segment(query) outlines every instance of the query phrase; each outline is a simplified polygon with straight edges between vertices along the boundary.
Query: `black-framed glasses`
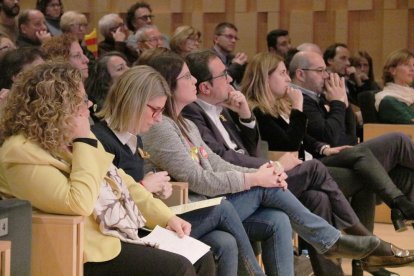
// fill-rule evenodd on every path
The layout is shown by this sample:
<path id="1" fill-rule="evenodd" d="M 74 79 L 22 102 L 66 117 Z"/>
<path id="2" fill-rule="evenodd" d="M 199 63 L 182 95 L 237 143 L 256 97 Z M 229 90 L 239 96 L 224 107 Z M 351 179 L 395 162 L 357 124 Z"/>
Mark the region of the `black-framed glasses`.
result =
<path id="1" fill-rule="evenodd" d="M 145 15 L 138 17 L 135 19 L 140 19 L 146 21 L 150 20 L 148 19 L 152 20 L 154 17 L 154 15 Z"/>
<path id="2" fill-rule="evenodd" d="M 158 115 L 162 114 L 162 113 L 165 109 L 165 107 L 161 108 L 157 108 L 152 106 L 148 104 L 146 104 L 152 111 L 153 112 L 152 117 L 153 118 L 157 117 Z"/>
<path id="3" fill-rule="evenodd" d="M 182 79 L 183 78 L 187 80 L 191 80 L 192 76 L 190 72 L 188 72 L 186 73 L 180 77 L 179 76 L 176 80 Z"/>
<path id="4" fill-rule="evenodd" d="M 300 68 L 300 70 L 308 71 L 312 71 L 317 72 L 320 74 L 327 73 L 328 75 L 329 71 L 325 68 Z"/>
<path id="5" fill-rule="evenodd" d="M 223 77 L 225 77 L 226 81 L 228 78 L 227 79 L 228 73 L 228 71 L 226 70 L 224 71 L 223 72 L 223 73 L 217 76 L 212 77 L 205 81 L 211 81 L 218 78 Z"/>
<path id="6" fill-rule="evenodd" d="M 230 34 L 221 34 L 218 36 L 223 36 L 227 38 L 229 40 L 233 40 L 234 38 L 237 42 L 239 39 L 237 36 L 234 36 Z"/>

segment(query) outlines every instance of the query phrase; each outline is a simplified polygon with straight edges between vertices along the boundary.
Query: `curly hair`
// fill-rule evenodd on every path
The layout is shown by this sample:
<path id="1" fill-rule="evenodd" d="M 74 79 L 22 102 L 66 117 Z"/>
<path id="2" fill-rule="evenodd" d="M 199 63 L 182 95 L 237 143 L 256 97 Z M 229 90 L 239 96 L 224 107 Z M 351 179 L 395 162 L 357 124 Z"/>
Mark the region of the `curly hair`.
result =
<path id="1" fill-rule="evenodd" d="M 57 59 L 61 59 L 68 60 L 69 58 L 71 45 L 75 42 L 78 42 L 77 38 L 72 34 L 66 33 L 59 36 L 55 36 L 48 39 L 46 42 L 42 44 L 41 48 L 47 55 L 49 60 Z"/>
<path id="2" fill-rule="evenodd" d="M 44 149 L 52 153 L 59 153 L 72 144 L 72 131 L 74 127 L 73 116 L 84 102 L 83 98 L 79 91 L 82 80 L 80 71 L 67 63 L 57 62 L 48 62 L 31 68 L 18 75 L 3 108 L 0 120 L 0 128 L 2 131 L 0 135 L 0 145 L 2 145 L 7 138 L 14 135 L 23 135 L 28 139 L 37 143 Z"/>

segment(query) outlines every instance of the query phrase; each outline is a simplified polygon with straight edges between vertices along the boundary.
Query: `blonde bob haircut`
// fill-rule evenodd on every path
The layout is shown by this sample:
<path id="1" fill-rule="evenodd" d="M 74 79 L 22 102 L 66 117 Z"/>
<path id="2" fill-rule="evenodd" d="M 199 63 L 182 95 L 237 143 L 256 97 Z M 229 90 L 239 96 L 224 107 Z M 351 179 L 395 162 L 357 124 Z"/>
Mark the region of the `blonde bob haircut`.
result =
<path id="1" fill-rule="evenodd" d="M 72 134 L 75 127 L 73 120 L 74 114 L 77 114 L 81 106 L 85 104 L 83 96 L 80 93 L 80 86 L 82 82 L 82 77 L 80 71 L 66 62 L 48 62 L 33 67 L 18 74 L 3 108 L 0 120 L 1 133 L 0 138 L 0 144 L 3 144 L 8 137 L 21 134 L 30 140 L 38 143 L 43 149 L 52 153 L 60 153 L 66 150 L 72 143 Z"/>
<path id="2" fill-rule="evenodd" d="M 166 81 L 156 70 L 149 66 L 145 65 L 139 65 L 131 68 L 124 72 L 112 86 L 109 91 L 101 111 L 96 115 L 106 120 L 111 129 L 121 132 L 130 131 L 130 129 L 138 129 L 142 123 L 141 118 L 149 100 L 161 96 L 169 97 L 171 95 L 169 87 Z"/>
<path id="3" fill-rule="evenodd" d="M 185 26 L 181 26 L 177 27 L 171 39 L 170 43 L 170 47 L 172 51 L 181 55 L 183 53 L 182 49 L 183 45 L 187 39 L 191 39 L 200 40 L 201 36 L 201 32 L 196 29 L 195 28 L 190 26 L 184 25 Z"/>
<path id="4" fill-rule="evenodd" d="M 382 76 L 384 83 L 385 84 L 389 82 L 394 82 L 394 78 L 391 73 L 389 69 L 394 68 L 401 64 L 403 64 L 408 61 L 412 58 L 414 58 L 414 54 L 408 50 L 406 49 L 401 49 L 394 51 L 388 55 L 385 64 L 383 68 L 383 76 Z"/>
<path id="5" fill-rule="evenodd" d="M 248 101 L 251 109 L 257 108 L 265 114 L 269 114 L 275 117 L 279 117 L 281 114 L 288 115 L 290 114 L 291 105 L 287 98 L 277 98 L 271 90 L 269 83 L 269 77 L 276 69 L 281 62 L 283 62 L 283 58 L 275 53 L 264 52 L 255 55 L 248 65 L 241 84 L 241 89 Z"/>
<path id="6" fill-rule="evenodd" d="M 74 25 L 80 25 L 82 24 L 87 25 L 88 23 L 87 19 L 85 15 L 79 12 L 75 11 L 67 11 L 61 16 L 60 23 L 60 27 L 63 33 L 66 33 L 71 32 L 71 27 Z"/>

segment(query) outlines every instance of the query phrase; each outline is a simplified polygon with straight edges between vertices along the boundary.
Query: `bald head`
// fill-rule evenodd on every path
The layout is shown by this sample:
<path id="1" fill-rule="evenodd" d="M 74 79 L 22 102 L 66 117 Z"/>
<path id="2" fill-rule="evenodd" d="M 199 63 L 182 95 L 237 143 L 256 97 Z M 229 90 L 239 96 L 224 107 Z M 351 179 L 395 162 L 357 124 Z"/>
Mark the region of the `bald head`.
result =
<path id="1" fill-rule="evenodd" d="M 326 66 L 322 56 L 316 52 L 308 51 L 303 51 L 297 53 L 292 59 L 289 68 L 289 73 L 291 77 L 293 83 L 316 93 L 322 93 L 324 86 L 324 81 L 328 76 L 326 70 Z"/>
<path id="2" fill-rule="evenodd" d="M 322 52 L 320 48 L 317 44 L 307 42 L 302 44 L 297 47 L 296 48 L 300 51 L 308 51 L 317 53 L 321 55 L 322 55 Z"/>

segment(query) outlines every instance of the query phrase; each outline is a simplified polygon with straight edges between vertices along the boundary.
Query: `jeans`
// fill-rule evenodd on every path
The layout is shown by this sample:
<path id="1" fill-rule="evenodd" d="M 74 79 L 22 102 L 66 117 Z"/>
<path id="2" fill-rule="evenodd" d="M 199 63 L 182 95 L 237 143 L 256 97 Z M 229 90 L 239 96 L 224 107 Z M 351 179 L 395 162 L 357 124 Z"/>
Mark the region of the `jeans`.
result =
<path id="1" fill-rule="evenodd" d="M 248 237 L 243 227 L 243 225 L 236 211 L 228 201 L 223 200 L 221 204 L 213 207 L 200 209 L 179 215 L 179 216 L 192 224 L 191 236 L 204 241 L 213 248 L 213 252 L 217 252 L 221 256 L 218 256 L 218 275 L 237 275 L 238 257 L 234 252 L 238 252 L 243 265 L 250 275 L 265 275 L 258 264 L 256 259 Z M 228 232 L 234 238 L 235 242 L 228 240 Z M 233 247 L 236 243 L 237 248 Z"/>
<path id="2" fill-rule="evenodd" d="M 336 229 L 318 216 L 312 213 L 300 203 L 298 199 L 288 190 L 284 191 L 279 188 L 267 188 L 257 187 L 250 190 L 229 195 L 226 197 L 234 206 L 242 221 L 246 219 L 256 211 L 260 207 L 275 208 L 280 210 L 287 214 L 294 230 L 305 240 L 309 243 L 320 253 L 326 252 L 330 247 L 336 243 L 340 236 L 340 231 Z"/>
<path id="3" fill-rule="evenodd" d="M 294 273 L 293 261 L 292 232 L 289 219 L 285 213 L 279 210 L 268 208 L 264 208 L 260 207 L 251 215 L 243 221 L 243 224 L 249 237 L 252 242 L 260 241 L 262 249 L 262 258 L 267 276 L 268 275 L 293 275 Z"/>

